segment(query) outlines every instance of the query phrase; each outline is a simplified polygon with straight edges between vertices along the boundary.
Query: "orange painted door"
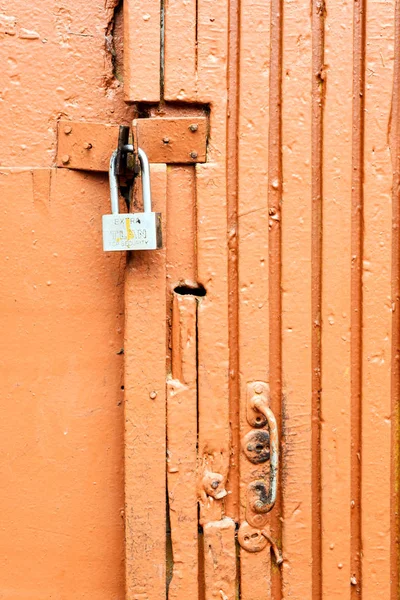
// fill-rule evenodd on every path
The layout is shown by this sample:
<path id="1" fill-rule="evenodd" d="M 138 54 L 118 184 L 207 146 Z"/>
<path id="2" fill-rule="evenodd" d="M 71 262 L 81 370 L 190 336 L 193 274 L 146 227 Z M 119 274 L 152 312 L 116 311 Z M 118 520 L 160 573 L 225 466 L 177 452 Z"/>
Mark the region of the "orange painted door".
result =
<path id="1" fill-rule="evenodd" d="M 399 597 L 398 568 L 399 244 L 400 12 L 395 0 L 317 0 L 205 0 L 43 1 L 36 6 L 0 1 L 0 104 L 2 115 L 0 154 L 1 248 L 1 399 L 0 596 L 6 599 L 177 600 L 394 600 Z M 111 212 L 106 164 L 117 143 L 118 125 L 128 125 L 151 159 L 152 210 L 162 213 L 163 249 L 126 253 L 102 251 L 101 216 Z M 135 185 L 131 210 L 141 210 L 140 185 Z"/>

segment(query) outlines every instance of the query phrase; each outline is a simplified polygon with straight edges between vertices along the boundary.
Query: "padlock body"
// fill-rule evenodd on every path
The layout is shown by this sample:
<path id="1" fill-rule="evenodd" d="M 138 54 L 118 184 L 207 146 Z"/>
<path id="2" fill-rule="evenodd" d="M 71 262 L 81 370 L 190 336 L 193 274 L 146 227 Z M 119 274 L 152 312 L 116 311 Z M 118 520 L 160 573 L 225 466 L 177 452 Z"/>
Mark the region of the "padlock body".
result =
<path id="1" fill-rule="evenodd" d="M 102 217 L 103 237 L 103 251 L 150 250 L 158 249 L 162 247 L 161 213 L 149 212 L 143 213 L 134 213 L 105 215 Z"/>

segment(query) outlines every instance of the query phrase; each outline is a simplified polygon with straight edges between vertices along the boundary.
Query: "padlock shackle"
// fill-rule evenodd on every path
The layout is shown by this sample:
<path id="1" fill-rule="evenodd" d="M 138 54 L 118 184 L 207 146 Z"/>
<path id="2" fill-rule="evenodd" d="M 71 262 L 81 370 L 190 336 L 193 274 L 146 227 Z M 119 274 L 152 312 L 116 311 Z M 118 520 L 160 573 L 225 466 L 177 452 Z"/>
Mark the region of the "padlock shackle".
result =
<path id="1" fill-rule="evenodd" d="M 142 182 L 142 195 L 144 212 L 151 212 L 152 210 L 151 196 L 150 175 L 150 171 L 149 162 L 146 153 L 140 148 L 138 148 L 138 155 L 141 167 Z M 145 180 L 147 185 L 143 184 Z"/>
<path id="2" fill-rule="evenodd" d="M 118 182 L 116 174 L 116 169 L 117 149 L 112 154 L 110 159 L 109 170 L 109 182 L 110 190 L 111 206 L 111 210 L 112 214 L 119 214 L 119 199 Z"/>
<path id="3" fill-rule="evenodd" d="M 142 195 L 144 212 L 152 212 L 150 177 L 150 171 L 149 162 L 146 154 L 142 149 L 138 148 L 138 155 L 141 167 L 142 185 Z M 111 204 L 111 210 L 112 214 L 119 214 L 119 198 L 118 179 L 116 174 L 117 150 L 115 150 L 111 155 L 109 167 L 109 180 Z M 124 148 L 127 152 L 133 152 L 133 145 L 125 145 Z"/>

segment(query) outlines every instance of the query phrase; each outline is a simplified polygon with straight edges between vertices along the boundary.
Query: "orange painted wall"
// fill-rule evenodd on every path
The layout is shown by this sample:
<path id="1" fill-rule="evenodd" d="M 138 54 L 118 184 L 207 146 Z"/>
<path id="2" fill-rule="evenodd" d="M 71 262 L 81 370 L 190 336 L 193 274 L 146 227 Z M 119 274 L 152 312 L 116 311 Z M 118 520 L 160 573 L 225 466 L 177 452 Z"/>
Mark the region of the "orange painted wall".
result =
<path id="1" fill-rule="evenodd" d="M 33 3 L 0 1 L 0 202 L 1 206 L 0 241 L 0 329 L 1 333 L 0 364 L 1 415 L 0 424 L 0 596 L 8 599 L 66 598 L 119 599 L 124 597 L 123 484 L 123 356 L 119 353 L 123 345 L 123 256 L 106 256 L 101 249 L 101 214 L 107 212 L 109 200 L 106 174 L 96 175 L 54 169 L 57 118 L 129 123 L 132 111 L 123 103 L 120 84 L 113 74 L 111 55 L 114 2 L 93 1 L 44 1 Z"/>

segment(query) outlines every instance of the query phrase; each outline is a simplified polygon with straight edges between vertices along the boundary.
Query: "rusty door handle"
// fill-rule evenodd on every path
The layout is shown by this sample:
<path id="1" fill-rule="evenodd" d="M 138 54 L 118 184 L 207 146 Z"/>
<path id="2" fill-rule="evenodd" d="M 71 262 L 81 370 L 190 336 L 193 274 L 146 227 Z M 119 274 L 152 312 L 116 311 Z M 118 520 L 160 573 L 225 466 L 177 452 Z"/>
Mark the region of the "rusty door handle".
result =
<path id="1" fill-rule="evenodd" d="M 269 489 L 267 493 L 264 482 L 260 481 L 252 482 L 251 487 L 259 498 L 254 501 L 252 507 L 254 512 L 264 514 L 270 511 L 273 507 L 276 501 L 278 481 L 279 455 L 279 443 L 277 423 L 273 412 L 268 405 L 263 395 L 255 395 L 251 400 L 252 408 L 258 411 L 265 416 L 269 428 L 270 442 L 270 466 Z"/>

